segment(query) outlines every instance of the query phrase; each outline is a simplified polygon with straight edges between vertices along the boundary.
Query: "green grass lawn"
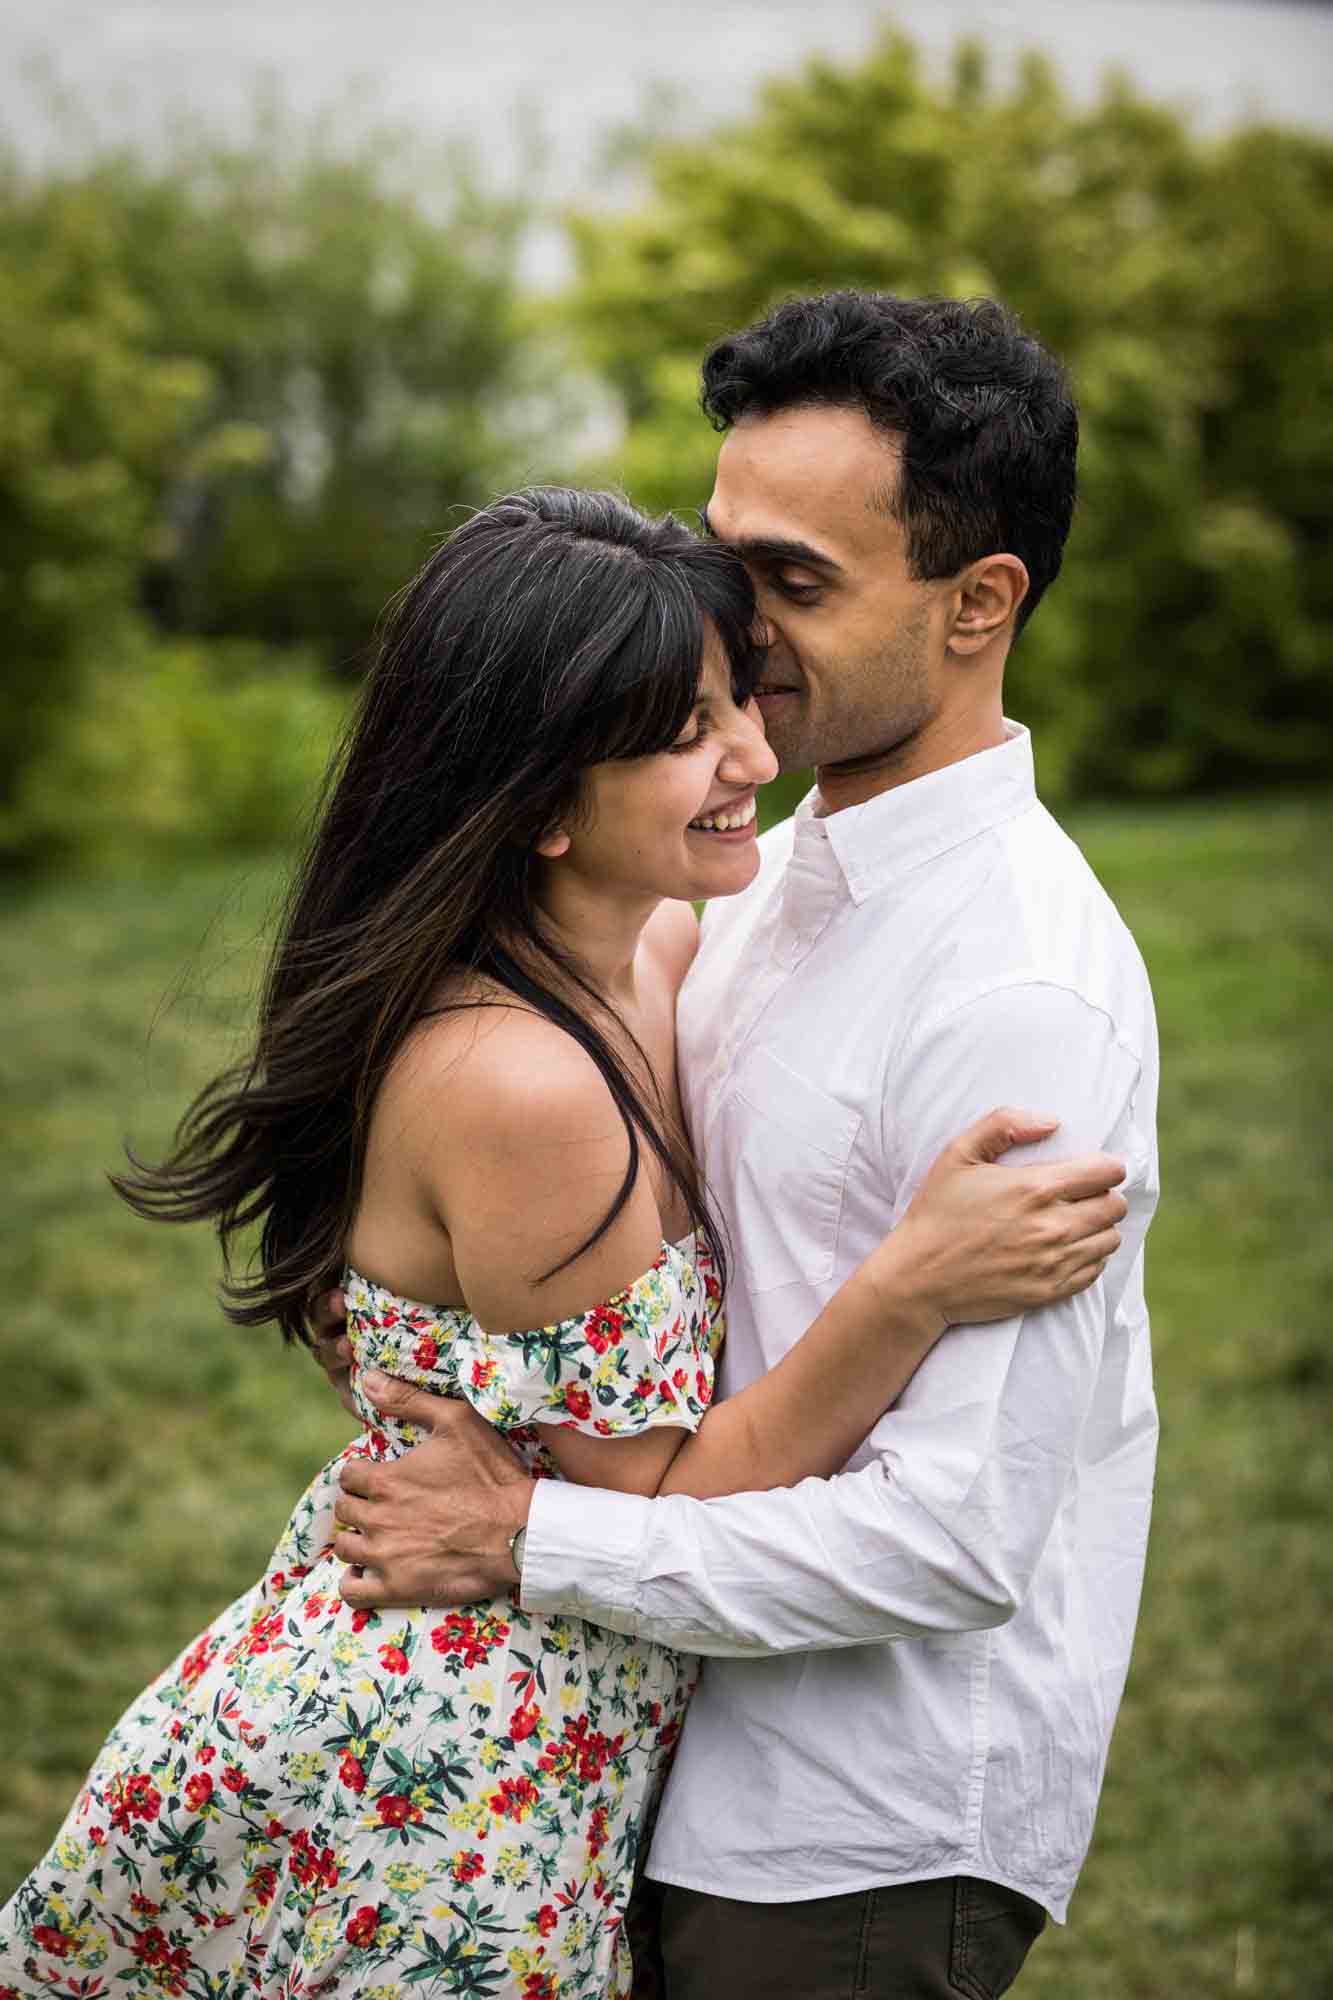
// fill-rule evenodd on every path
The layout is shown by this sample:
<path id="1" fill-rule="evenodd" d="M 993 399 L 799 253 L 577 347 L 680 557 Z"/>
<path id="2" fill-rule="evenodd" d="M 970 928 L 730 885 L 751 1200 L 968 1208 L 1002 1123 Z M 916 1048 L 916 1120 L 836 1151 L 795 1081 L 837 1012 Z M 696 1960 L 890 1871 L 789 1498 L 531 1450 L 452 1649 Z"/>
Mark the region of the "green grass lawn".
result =
<path id="1" fill-rule="evenodd" d="M 1333 1291 L 1330 986 L 1332 812 L 1325 802 L 1238 802 L 1084 813 L 1069 821 L 1137 933 L 1152 974 L 1161 1016 L 1163 1204 L 1149 1250 L 1163 1427 L 1161 1476 L 1143 1619 L 1093 1852 L 1067 1928 L 1042 1940 L 1021 1990 L 1051 2000 L 1152 2000 L 1249 1990 L 1264 2000 L 1302 2000 L 1333 1983 L 1326 1896 L 1333 1873 L 1333 1683 L 1326 1629 L 1333 1588 L 1328 1308 Z M 238 1047 L 278 869 L 231 863 L 10 890 L 0 906 L 0 961 L 8 1007 L 0 1058 L 7 1195 L 0 1213 L 6 1394 L 0 1401 L 0 1580 L 4 1609 L 0 1696 L 9 1747 L 0 1794 L 0 1899 L 45 1845 L 117 1711 L 219 1604 L 254 1579 L 297 1491 L 349 1428 L 308 1359 L 268 1334 L 229 1329 L 214 1306 L 215 1249 L 205 1231 L 152 1230 L 119 1205 L 103 1179 L 127 1134 L 148 1150 L 162 1143 L 191 1089 Z"/>

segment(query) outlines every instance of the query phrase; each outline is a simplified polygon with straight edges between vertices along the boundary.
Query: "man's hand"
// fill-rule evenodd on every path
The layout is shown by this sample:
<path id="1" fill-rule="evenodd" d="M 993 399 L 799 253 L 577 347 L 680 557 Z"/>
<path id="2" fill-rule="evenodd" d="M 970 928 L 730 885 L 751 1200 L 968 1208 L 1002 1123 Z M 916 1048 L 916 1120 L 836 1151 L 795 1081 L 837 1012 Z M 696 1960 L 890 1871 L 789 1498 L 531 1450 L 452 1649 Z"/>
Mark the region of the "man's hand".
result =
<path id="1" fill-rule="evenodd" d="M 340 1585 L 343 1598 L 356 1608 L 423 1604 L 455 1606 L 503 1594 L 517 1582 L 508 1542 L 528 1518 L 534 1483 L 513 1452 L 465 1401 L 435 1396 L 372 1370 L 362 1378 L 363 1391 L 385 1415 L 410 1421 L 428 1435 L 408 1453 L 390 1464 L 350 1458 L 341 1475 L 342 1494 L 336 1506 L 335 1554 L 349 1565 Z"/>
<path id="2" fill-rule="evenodd" d="M 360 1421 L 360 1414 L 351 1391 L 352 1347 L 346 1332 L 346 1305 L 343 1291 L 336 1289 L 319 1296 L 310 1312 L 310 1329 L 315 1338 L 314 1357 L 326 1374 L 344 1408 Z"/>

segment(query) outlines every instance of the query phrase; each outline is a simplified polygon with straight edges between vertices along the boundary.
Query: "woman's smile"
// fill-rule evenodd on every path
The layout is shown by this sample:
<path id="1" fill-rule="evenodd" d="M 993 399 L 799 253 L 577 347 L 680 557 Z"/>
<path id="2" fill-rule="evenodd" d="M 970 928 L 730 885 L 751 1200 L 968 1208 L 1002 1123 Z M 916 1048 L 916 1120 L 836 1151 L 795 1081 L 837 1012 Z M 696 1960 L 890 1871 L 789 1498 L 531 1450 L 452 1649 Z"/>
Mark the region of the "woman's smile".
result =
<path id="1" fill-rule="evenodd" d="M 752 794 L 740 801 L 712 809 L 690 821 L 687 831 L 733 842 L 739 842 L 754 838 L 757 831 L 756 797 Z"/>

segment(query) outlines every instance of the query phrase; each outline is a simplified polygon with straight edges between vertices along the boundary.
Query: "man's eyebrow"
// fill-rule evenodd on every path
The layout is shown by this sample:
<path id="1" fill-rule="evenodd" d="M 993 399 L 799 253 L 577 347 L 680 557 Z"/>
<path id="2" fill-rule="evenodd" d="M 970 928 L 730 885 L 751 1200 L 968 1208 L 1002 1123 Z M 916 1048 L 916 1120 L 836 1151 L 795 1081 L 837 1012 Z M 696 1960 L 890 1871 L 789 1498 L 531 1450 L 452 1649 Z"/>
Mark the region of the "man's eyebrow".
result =
<path id="1" fill-rule="evenodd" d="M 725 544 L 743 559 L 773 563 L 795 563 L 816 569 L 830 576 L 843 576 L 844 570 L 834 559 L 806 542 L 793 538 L 759 536 L 737 538 Z M 708 511 L 705 507 L 699 515 L 705 536 L 717 539 L 708 516 Z"/>

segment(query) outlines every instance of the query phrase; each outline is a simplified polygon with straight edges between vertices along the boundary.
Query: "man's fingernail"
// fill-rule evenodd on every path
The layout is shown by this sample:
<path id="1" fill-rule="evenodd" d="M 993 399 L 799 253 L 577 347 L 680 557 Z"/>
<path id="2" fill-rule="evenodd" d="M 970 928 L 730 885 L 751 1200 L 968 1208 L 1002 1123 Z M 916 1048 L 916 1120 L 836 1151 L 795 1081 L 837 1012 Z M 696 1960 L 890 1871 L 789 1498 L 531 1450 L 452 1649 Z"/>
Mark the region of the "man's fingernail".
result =
<path id="1" fill-rule="evenodd" d="M 382 1393 L 387 1387 L 387 1377 L 374 1368 L 365 1372 L 362 1377 L 362 1388 L 372 1398 Z"/>

